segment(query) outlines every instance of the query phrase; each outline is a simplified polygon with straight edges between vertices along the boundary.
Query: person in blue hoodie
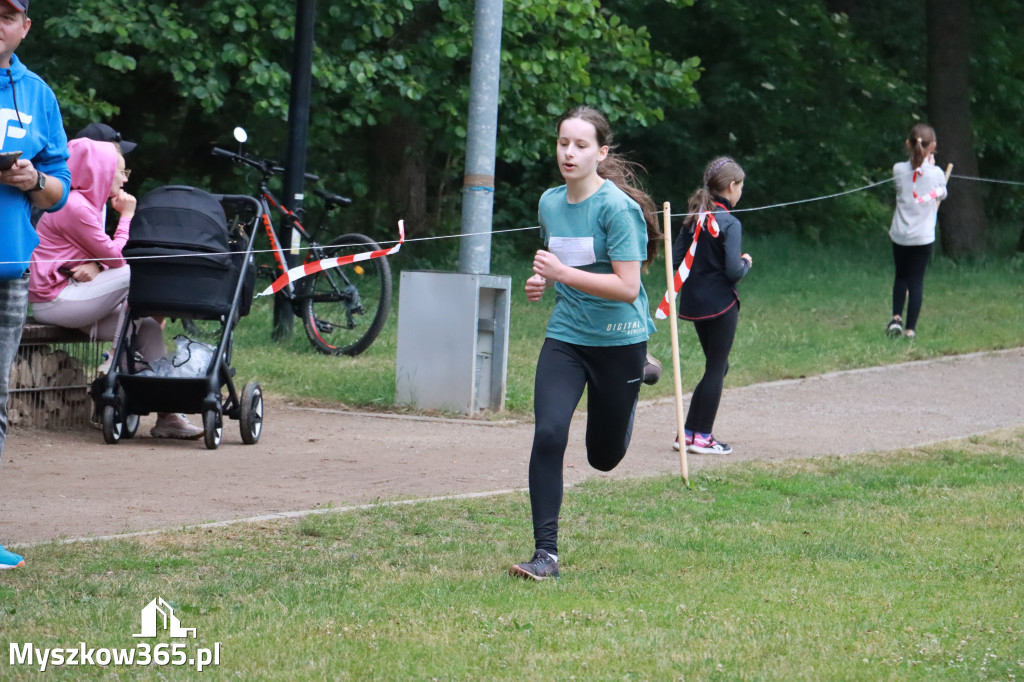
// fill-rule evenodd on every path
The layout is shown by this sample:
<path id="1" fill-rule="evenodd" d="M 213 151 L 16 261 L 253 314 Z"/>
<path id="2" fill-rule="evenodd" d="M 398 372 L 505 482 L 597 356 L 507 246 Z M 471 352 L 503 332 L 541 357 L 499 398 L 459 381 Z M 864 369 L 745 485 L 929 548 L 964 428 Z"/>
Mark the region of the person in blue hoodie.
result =
<path id="1" fill-rule="evenodd" d="M 58 211 L 67 200 L 70 186 L 67 140 L 57 99 L 51 88 L 37 75 L 26 68 L 14 53 L 30 30 L 31 22 L 28 16 L 29 0 L 0 0 L 0 152 L 20 152 L 20 156 L 9 169 L 0 170 L 0 314 L 0 457 L 2 453 L 7 427 L 7 405 L 10 369 L 19 347 L 28 304 L 27 270 L 32 252 L 39 241 L 30 219 L 32 206 L 48 211 Z M 24 566 L 24 558 L 0 547 L 0 570 Z"/>

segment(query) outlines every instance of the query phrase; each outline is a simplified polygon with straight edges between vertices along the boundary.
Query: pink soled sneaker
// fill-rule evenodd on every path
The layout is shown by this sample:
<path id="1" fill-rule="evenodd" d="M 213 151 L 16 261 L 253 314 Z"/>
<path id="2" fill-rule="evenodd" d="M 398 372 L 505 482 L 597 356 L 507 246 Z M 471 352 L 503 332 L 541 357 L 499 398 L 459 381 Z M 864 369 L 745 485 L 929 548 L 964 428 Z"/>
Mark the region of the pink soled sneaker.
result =
<path id="1" fill-rule="evenodd" d="M 700 454 L 715 454 L 726 455 L 731 454 L 732 448 L 727 444 L 716 441 L 712 435 L 694 434 L 693 444 L 687 444 L 687 451 L 691 453 Z"/>
<path id="2" fill-rule="evenodd" d="M 684 439 L 686 447 L 688 452 L 690 451 L 690 447 L 693 443 L 693 435 L 690 433 L 685 433 Z M 680 450 L 680 445 L 679 440 L 677 436 L 673 444 L 673 450 L 678 451 Z"/>

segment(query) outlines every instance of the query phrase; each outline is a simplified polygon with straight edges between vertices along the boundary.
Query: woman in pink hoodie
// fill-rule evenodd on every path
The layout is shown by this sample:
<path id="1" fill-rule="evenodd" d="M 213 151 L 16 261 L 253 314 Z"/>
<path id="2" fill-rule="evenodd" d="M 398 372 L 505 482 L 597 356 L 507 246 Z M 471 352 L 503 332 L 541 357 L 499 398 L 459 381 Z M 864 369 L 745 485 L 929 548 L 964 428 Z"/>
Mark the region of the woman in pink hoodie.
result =
<path id="1" fill-rule="evenodd" d="M 129 286 L 130 269 L 122 255 L 122 250 L 128 239 L 130 223 L 135 211 L 136 199 L 122 188 L 129 175 L 124 159 L 113 143 L 81 138 L 68 142 L 71 191 L 65 206 L 57 212 L 44 214 L 37 226 L 40 242 L 33 254 L 30 268 L 29 297 L 36 321 L 87 332 L 93 339 L 112 341 L 115 346 L 123 323 Z M 159 359 L 166 354 L 162 326 L 151 317 L 136 321 L 140 355 L 147 361 Z M 190 423 L 183 415 L 161 413 L 150 433 L 156 437 L 195 438 L 202 436 L 203 429 Z M 106 234 L 103 222 L 105 204 L 109 199 L 111 207 L 121 215 L 112 239 Z"/>

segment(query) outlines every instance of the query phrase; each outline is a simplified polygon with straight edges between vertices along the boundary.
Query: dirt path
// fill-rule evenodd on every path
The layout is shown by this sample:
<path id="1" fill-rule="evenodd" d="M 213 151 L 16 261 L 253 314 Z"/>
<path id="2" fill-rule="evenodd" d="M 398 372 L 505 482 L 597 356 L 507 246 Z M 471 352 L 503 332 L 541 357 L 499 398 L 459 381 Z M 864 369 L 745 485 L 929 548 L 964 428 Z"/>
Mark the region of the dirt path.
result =
<path id="1" fill-rule="evenodd" d="M 267 404 L 263 436 L 257 446 L 242 445 L 236 421 L 226 421 L 223 445 L 210 452 L 199 442 L 162 441 L 147 436 L 154 417 L 145 418 L 136 438 L 108 447 L 97 431 L 58 432 L 15 430 L 9 436 L 0 473 L 0 541 L 15 545 L 56 539 L 96 536 L 315 508 L 385 500 L 524 488 L 533 427 L 531 423 L 413 418 L 294 407 L 270 399 Z M 895 449 L 1024 425 L 1024 352 L 1022 348 L 750 386 L 726 391 L 715 430 L 736 452 L 729 457 L 689 456 L 690 473 L 719 462 L 752 459 L 777 459 Z M 589 468 L 582 445 L 583 419 L 577 418 L 566 457 L 566 481 L 571 484 L 592 476 L 621 477 L 680 471 L 679 454 L 671 450 L 675 415 L 673 400 L 641 402 L 632 446 L 622 466 L 607 475 Z"/>

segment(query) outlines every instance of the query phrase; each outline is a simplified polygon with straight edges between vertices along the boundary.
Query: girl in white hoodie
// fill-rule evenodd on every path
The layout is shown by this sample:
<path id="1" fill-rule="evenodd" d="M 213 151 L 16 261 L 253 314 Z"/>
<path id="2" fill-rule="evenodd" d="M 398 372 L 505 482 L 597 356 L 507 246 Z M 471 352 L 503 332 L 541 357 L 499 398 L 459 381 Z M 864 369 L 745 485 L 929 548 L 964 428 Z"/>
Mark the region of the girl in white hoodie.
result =
<path id="1" fill-rule="evenodd" d="M 923 297 L 923 280 L 934 244 L 938 204 L 947 195 L 944 172 L 935 165 L 934 156 L 936 137 L 934 129 L 927 124 L 919 123 L 912 128 L 905 145 L 911 157 L 906 161 L 896 163 L 893 168 L 896 191 L 896 207 L 889 234 L 893 244 L 895 274 L 892 295 L 892 318 L 887 326 L 886 333 L 894 338 L 903 335 L 913 339 Z M 903 312 L 905 303 L 907 310 L 904 324 Z"/>

